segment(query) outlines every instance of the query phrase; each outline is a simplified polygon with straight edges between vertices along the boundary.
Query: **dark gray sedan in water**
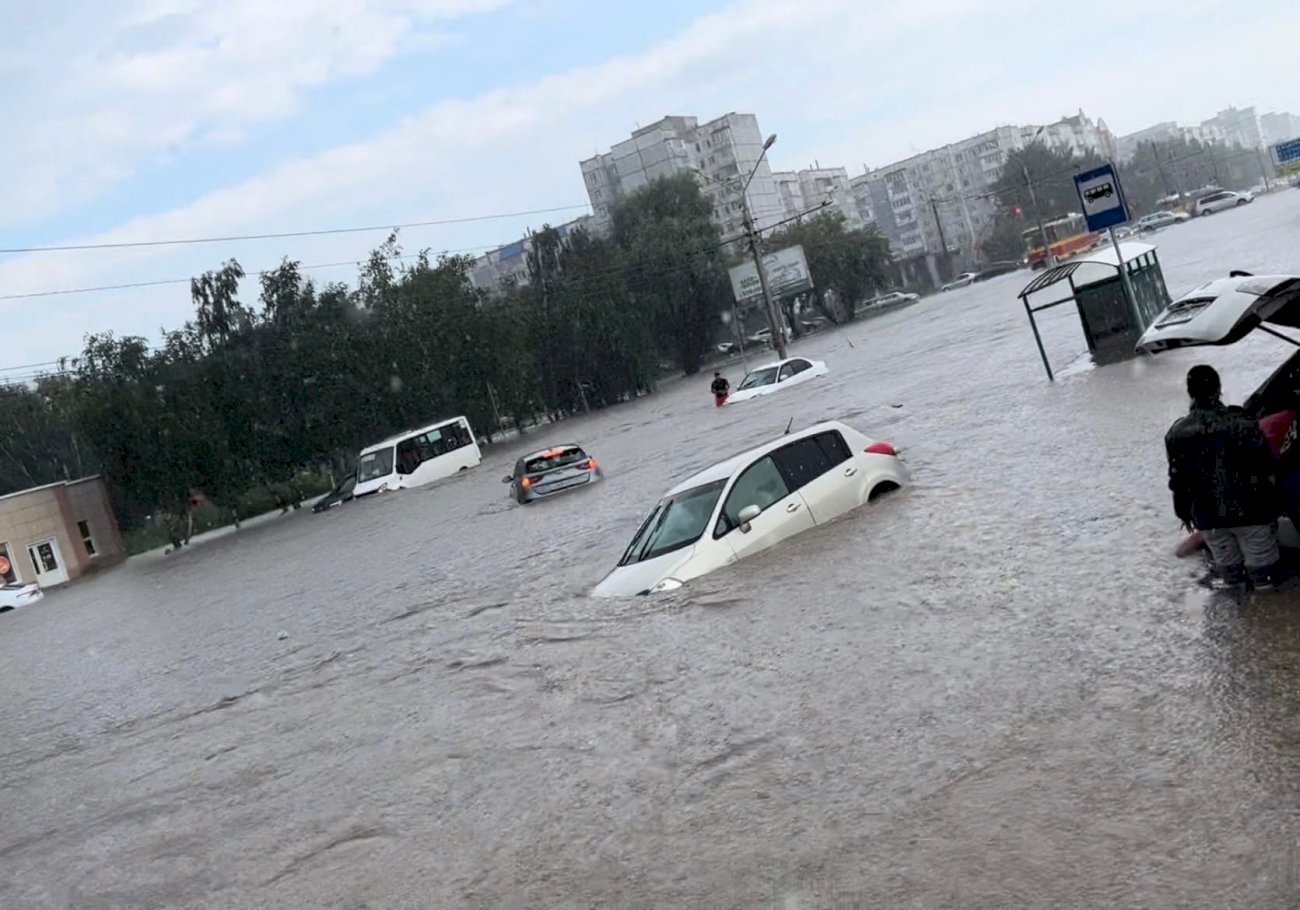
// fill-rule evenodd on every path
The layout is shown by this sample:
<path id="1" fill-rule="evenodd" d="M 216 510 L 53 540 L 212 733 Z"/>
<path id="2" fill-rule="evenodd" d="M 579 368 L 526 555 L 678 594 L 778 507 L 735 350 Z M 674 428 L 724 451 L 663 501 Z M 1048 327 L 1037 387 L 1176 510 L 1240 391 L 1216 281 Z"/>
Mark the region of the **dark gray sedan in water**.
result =
<path id="1" fill-rule="evenodd" d="M 503 483 L 511 484 L 511 493 L 520 504 L 526 503 L 588 485 L 599 480 L 602 475 L 598 463 L 576 444 L 566 444 L 531 453 L 517 460 L 513 474 L 503 478 Z"/>

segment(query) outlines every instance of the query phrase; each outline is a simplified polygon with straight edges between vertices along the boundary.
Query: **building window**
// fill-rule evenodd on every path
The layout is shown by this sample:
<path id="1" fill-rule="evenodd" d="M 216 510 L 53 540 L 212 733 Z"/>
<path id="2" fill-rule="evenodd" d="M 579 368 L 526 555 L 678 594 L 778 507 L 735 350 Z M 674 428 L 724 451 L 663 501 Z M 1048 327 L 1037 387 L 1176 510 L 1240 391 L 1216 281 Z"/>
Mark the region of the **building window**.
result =
<path id="1" fill-rule="evenodd" d="M 87 520 L 82 520 L 76 523 L 88 555 L 93 557 L 97 554 L 90 528 Z"/>

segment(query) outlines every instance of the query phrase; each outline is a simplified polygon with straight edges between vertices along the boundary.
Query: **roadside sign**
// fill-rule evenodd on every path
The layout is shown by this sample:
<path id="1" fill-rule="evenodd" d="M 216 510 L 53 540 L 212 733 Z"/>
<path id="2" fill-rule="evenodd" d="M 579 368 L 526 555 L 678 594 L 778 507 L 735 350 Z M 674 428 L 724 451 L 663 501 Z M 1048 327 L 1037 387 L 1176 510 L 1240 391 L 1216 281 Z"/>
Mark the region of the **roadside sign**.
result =
<path id="1" fill-rule="evenodd" d="M 1097 232 L 1128 222 L 1130 217 L 1117 173 L 1113 164 L 1109 163 L 1075 175 L 1074 180 L 1089 232 Z"/>
<path id="2" fill-rule="evenodd" d="M 1300 139 L 1294 139 L 1278 143 L 1271 148 L 1275 162 L 1278 166 L 1289 168 L 1300 165 Z"/>
<path id="3" fill-rule="evenodd" d="M 811 290 L 813 285 L 802 246 L 795 245 L 763 256 L 763 262 L 771 292 L 775 299 Z M 728 269 L 737 303 L 743 303 L 762 298 L 762 289 L 757 269 L 751 260 Z"/>

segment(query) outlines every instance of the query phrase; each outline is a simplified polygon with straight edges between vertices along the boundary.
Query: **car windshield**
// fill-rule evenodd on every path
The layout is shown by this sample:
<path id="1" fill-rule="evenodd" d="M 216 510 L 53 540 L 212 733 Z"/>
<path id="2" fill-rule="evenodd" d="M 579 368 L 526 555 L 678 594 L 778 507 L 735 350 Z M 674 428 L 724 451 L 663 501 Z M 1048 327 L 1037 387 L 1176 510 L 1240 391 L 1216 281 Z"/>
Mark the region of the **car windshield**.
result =
<path id="1" fill-rule="evenodd" d="M 693 488 L 659 502 L 639 529 L 619 563 L 620 567 L 651 559 L 690 545 L 700 538 L 709 524 L 726 482 L 718 481 Z"/>
<path id="2" fill-rule="evenodd" d="M 779 367 L 772 366 L 754 371 L 747 375 L 738 387 L 741 390 L 775 383 Z"/>
<path id="3" fill-rule="evenodd" d="M 525 464 L 525 473 L 539 473 L 576 464 L 586 460 L 588 456 L 579 446 L 561 446 L 527 457 Z"/>
<path id="4" fill-rule="evenodd" d="M 394 459 L 394 451 L 391 447 L 390 448 L 362 455 L 358 464 L 357 482 L 362 483 L 392 474 Z"/>

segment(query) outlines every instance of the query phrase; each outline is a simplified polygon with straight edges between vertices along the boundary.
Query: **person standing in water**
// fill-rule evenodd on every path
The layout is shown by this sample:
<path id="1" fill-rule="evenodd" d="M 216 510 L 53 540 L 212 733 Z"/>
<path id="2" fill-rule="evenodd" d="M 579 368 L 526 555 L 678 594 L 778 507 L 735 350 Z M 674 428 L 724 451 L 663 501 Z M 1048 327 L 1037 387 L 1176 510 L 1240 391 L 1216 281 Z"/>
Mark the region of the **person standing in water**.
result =
<path id="1" fill-rule="evenodd" d="M 715 371 L 711 389 L 715 399 L 715 405 L 720 408 L 726 401 L 729 395 L 730 387 L 728 380 L 722 376 L 719 371 Z"/>
<path id="2" fill-rule="evenodd" d="M 1275 583 L 1279 560 L 1277 521 L 1281 508 L 1275 481 L 1276 461 L 1258 425 L 1243 409 L 1222 404 L 1220 376 L 1211 366 L 1197 364 L 1187 374 L 1187 388 L 1191 401 L 1190 412 L 1172 425 L 1165 438 L 1169 468 L 1169 485 L 1173 495 L 1175 512 L 1186 528 L 1201 531 L 1223 581 L 1234 586 L 1249 580 L 1257 590 L 1271 588 Z"/>

